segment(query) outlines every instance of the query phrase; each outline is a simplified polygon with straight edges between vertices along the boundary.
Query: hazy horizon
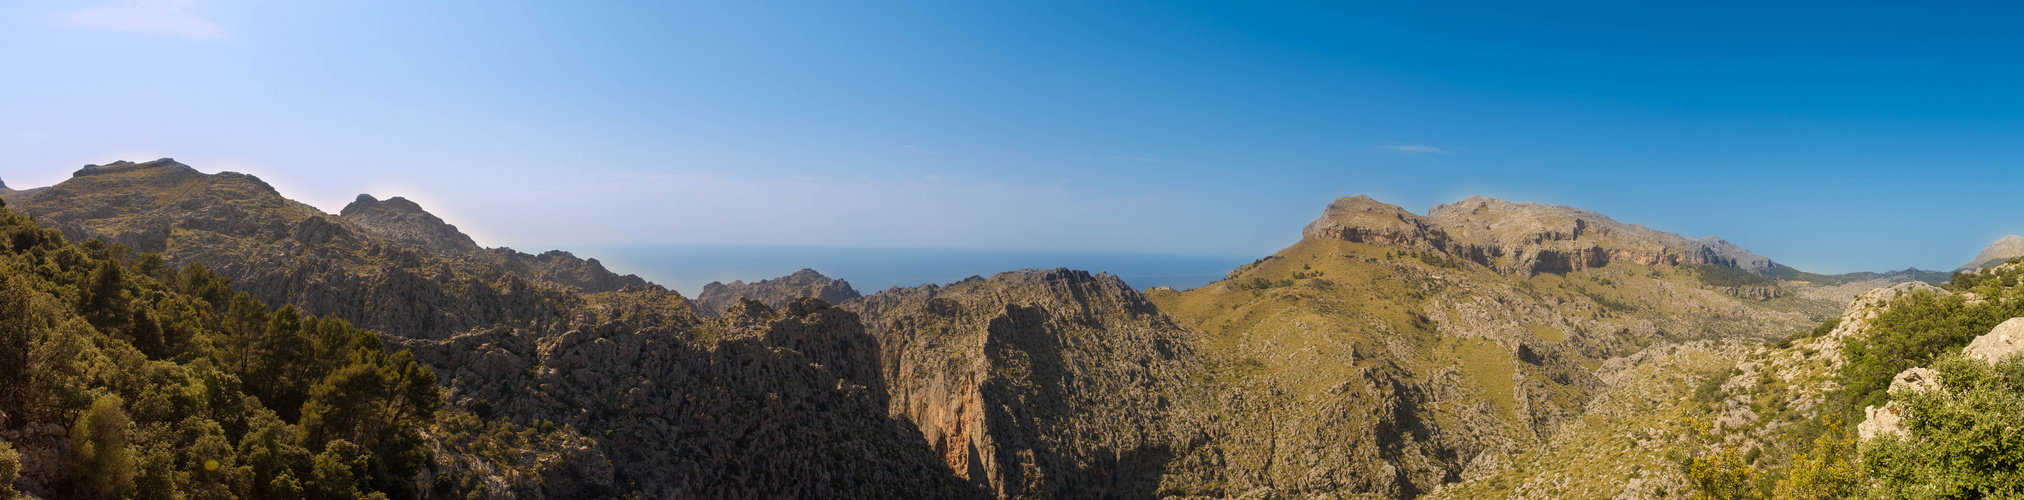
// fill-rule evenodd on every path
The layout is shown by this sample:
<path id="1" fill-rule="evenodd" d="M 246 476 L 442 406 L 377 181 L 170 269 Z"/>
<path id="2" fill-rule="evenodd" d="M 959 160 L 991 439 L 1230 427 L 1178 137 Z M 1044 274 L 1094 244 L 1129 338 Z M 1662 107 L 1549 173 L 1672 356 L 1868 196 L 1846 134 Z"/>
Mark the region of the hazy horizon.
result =
<path id="1" fill-rule="evenodd" d="M 2012 89 L 2024 70 L 2024 44 L 2007 22 L 2024 8 L 2011 4 L 1677 3 L 1517 6 L 1499 3 L 1311 5 L 1052 3 L 985 6 L 928 2 L 691 4 L 408 2 L 280 3 L 245 0 L 66 0 L 0 5 L 0 62 L 16 77 L 0 81 L 0 179 L 16 189 L 55 184 L 83 164 L 172 157 L 203 170 L 257 174 L 288 196 L 334 212 L 359 193 L 412 198 L 488 246 L 573 249 L 594 246 L 735 246 L 1043 248 L 1071 252 L 1264 256 L 1284 247 L 1333 198 L 1363 194 L 1417 212 L 1472 195 L 1583 208 L 1689 238 L 1714 235 L 1798 269 L 1826 273 L 1958 267 L 1999 236 L 2024 233 L 2010 199 L 2024 184 L 2024 97 Z"/>
<path id="2" fill-rule="evenodd" d="M 866 295 L 891 288 L 949 284 L 973 276 L 989 277 L 997 273 L 1022 269 L 1066 268 L 1117 276 L 1139 291 L 1160 285 L 1186 290 L 1222 279 L 1229 270 L 1262 257 L 1017 249 L 756 246 L 673 246 L 592 247 L 571 252 L 578 257 L 598 259 L 607 269 L 622 274 L 634 274 L 694 299 L 709 282 L 756 281 L 784 276 L 805 268 L 851 283 L 853 288 Z"/>

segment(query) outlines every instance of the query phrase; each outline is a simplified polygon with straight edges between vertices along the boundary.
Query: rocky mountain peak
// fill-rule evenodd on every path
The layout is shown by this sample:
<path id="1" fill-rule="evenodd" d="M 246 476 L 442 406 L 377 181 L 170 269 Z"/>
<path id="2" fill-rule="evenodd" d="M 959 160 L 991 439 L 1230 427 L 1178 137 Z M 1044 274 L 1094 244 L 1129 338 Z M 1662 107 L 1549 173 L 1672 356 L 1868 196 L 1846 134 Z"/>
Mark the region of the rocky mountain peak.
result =
<path id="1" fill-rule="evenodd" d="M 363 212 L 384 210 L 402 213 L 430 215 L 419 204 L 399 196 L 389 198 L 383 201 L 376 198 L 369 194 L 360 194 L 355 200 L 340 211 L 340 215 L 350 215 Z"/>
<path id="2" fill-rule="evenodd" d="M 399 242 L 443 252 L 468 252 L 480 249 L 474 241 L 455 227 L 423 209 L 419 204 L 401 197 L 393 197 L 383 201 L 367 194 L 362 194 L 340 211 L 340 217 L 357 224 L 374 235 Z"/>
<path id="3" fill-rule="evenodd" d="M 1431 228 L 1423 218 L 1400 207 L 1380 202 L 1363 195 L 1336 199 L 1326 207 L 1321 217 L 1303 228 L 1303 238 L 1337 239 L 1407 246 L 1426 244 L 1428 239 L 1445 240 L 1446 236 Z"/>
<path id="4" fill-rule="evenodd" d="M 1645 265 L 1694 263 L 1742 267 L 1760 272 L 1770 269 L 1773 262 L 1718 238 L 1693 239 L 1632 224 L 1624 224 L 1600 213 L 1573 207 L 1513 202 L 1478 196 L 1432 207 L 1426 216 L 1418 216 L 1393 205 L 1385 204 L 1364 196 L 1337 199 L 1325 209 L 1322 217 L 1302 230 L 1305 238 L 1339 239 L 1404 247 L 1415 252 L 1440 252 L 1509 274 L 1534 274 L 1600 267 L 1614 260 L 1627 260 Z"/>
<path id="5" fill-rule="evenodd" d="M 1773 263 L 1771 259 L 1753 253 L 1717 236 L 1710 235 L 1701 239 L 1719 253 L 1733 260 L 1735 266 L 1761 272 L 1771 269 Z"/>
<path id="6" fill-rule="evenodd" d="M 1966 270 L 1977 269 L 2001 263 L 2006 260 L 2024 255 L 2024 236 L 2012 235 L 2006 235 L 1986 247 L 1971 261 L 1961 266 L 1956 270 Z"/>
<path id="7" fill-rule="evenodd" d="M 165 169 L 169 172 L 174 173 L 200 174 L 195 169 L 170 158 L 161 158 L 156 160 L 138 163 L 125 160 L 116 161 L 105 165 L 87 164 L 74 173 L 72 177 L 81 177 L 95 175 L 99 175 L 147 169 Z"/>
<path id="8" fill-rule="evenodd" d="M 714 282 L 706 285 L 696 300 L 698 310 L 704 315 L 716 315 L 744 299 L 749 299 L 773 308 L 780 308 L 802 297 L 812 297 L 833 304 L 860 297 L 860 293 L 845 280 L 829 278 L 812 269 L 805 268 L 786 276 L 746 284 L 741 280 L 730 283 Z"/>

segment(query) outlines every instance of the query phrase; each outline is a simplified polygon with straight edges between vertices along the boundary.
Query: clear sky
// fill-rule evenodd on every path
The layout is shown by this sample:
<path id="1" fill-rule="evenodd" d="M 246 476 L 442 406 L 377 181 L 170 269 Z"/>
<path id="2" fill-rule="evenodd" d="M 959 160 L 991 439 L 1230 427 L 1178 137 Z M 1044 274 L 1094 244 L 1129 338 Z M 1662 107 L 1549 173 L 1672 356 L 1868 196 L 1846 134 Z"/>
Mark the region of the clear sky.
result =
<path id="1" fill-rule="evenodd" d="M 1364 193 L 1418 212 L 1474 194 L 1595 209 L 1619 220 L 1698 237 L 1713 234 L 1802 269 L 1824 272 L 1956 267 L 1998 236 L 2024 231 L 2024 12 L 2013 4 L 1845 2 L 1373 2 L 1357 5 L 1245 2 L 610 2 L 214 0 L 70 0 L 0 2 L 0 178 L 16 189 L 57 183 L 82 164 L 172 157 L 206 171 L 253 172 L 291 196 L 334 213 L 359 192 L 413 198 L 488 244 L 535 250 L 603 245 L 779 245 L 1067 249 L 1260 256 L 1288 245 L 1331 198 Z"/>

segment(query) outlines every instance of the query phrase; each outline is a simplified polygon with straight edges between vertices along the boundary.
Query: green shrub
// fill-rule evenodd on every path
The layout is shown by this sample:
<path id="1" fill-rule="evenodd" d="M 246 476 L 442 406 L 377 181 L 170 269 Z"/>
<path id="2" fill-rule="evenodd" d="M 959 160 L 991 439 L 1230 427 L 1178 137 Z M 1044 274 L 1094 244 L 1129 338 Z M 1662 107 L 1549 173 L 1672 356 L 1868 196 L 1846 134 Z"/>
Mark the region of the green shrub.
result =
<path id="1" fill-rule="evenodd" d="M 1878 496 L 1888 498 L 2017 498 L 2024 495 L 2024 363 L 2016 360 L 1996 365 L 1947 354 L 1932 367 L 1939 372 L 1943 390 L 1897 395 L 1907 433 L 1904 437 L 1885 435 L 1863 446 L 1863 468 L 1876 482 Z"/>
<path id="2" fill-rule="evenodd" d="M 25 216 L 0 208 L 0 291 L 0 413 L 20 421 L 71 424 L 61 477 L 44 478 L 60 498 L 298 498 L 315 472 L 315 455 L 336 438 L 357 443 L 368 464 L 351 468 L 359 496 L 417 499 L 413 479 L 429 457 L 419 433 L 441 405 L 433 374 L 405 352 L 387 353 L 376 336 L 333 317 L 305 317 L 286 305 L 271 314 L 265 304 L 232 288 L 230 281 L 195 263 L 173 271 L 157 256 L 143 255 L 129 267 L 126 247 L 94 241 L 67 245 L 58 232 L 41 228 Z M 18 464 L 12 453 L 0 452 L 0 477 L 13 478 Z M 318 410 L 314 426 L 305 412 L 304 407 Z M 12 499 L 12 491 L 0 490 L 0 499 Z"/>
<path id="3" fill-rule="evenodd" d="M 2008 297 L 1991 298 L 1976 304 L 1970 304 L 1960 295 L 1941 296 L 1930 292 L 1916 292 L 1897 301 L 1873 320 L 1866 335 L 1852 336 L 1843 342 L 1848 361 L 1841 370 L 1842 398 L 1851 412 L 1867 406 L 1881 405 L 1885 397 L 1884 392 L 1895 375 L 1906 369 L 1930 364 L 1939 353 L 1959 350 L 1975 337 L 1988 333 L 1996 325 L 2010 318 L 2024 316 L 2024 302 Z"/>
<path id="4" fill-rule="evenodd" d="M 19 494 L 13 487 L 14 480 L 18 477 L 20 470 L 20 455 L 7 443 L 0 440 L 0 500 L 11 500 Z"/>
<path id="5" fill-rule="evenodd" d="M 1786 470 L 1785 477 L 1778 480 L 1773 491 L 1772 498 L 1800 500 L 1825 500 L 1854 497 L 1862 489 L 1865 477 L 1860 467 L 1854 459 L 1856 454 L 1853 444 L 1836 420 L 1829 419 L 1824 426 L 1832 431 L 1822 433 L 1814 440 L 1812 450 L 1794 455 Z"/>

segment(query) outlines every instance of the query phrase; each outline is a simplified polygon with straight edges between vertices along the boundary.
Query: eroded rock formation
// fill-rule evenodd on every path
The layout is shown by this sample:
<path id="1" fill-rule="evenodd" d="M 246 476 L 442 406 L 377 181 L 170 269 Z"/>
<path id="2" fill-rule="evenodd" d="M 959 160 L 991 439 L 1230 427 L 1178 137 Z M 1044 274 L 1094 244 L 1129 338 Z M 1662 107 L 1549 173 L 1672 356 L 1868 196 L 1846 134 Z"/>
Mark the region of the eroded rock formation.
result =
<path id="1" fill-rule="evenodd" d="M 885 356 L 882 369 L 893 396 L 889 412 L 918 426 L 929 444 L 956 475 L 1002 498 L 1145 498 L 1157 491 L 1168 463 L 1187 442 L 1176 425 L 1183 419 L 1174 414 L 1190 398 L 1190 376 L 1201 368 L 1190 334 L 1117 277 L 1057 269 L 1002 272 L 990 278 L 975 277 L 949 285 L 887 290 L 844 305 L 864 317 L 868 330 L 880 338 Z"/>
<path id="2" fill-rule="evenodd" d="M 887 392 L 879 372 L 879 347 L 853 314 L 813 298 L 797 301 L 778 311 L 750 299 L 733 306 L 724 318 L 698 321 L 681 307 L 654 306 L 648 293 L 585 310 L 565 326 L 547 330 L 500 328 L 476 331 L 441 340 L 394 339 L 395 346 L 409 349 L 441 371 L 451 403 L 523 425 L 543 420 L 563 424 L 593 438 L 577 449 L 559 483 L 572 485 L 567 496 L 599 496 L 631 491 L 645 498 L 972 498 L 979 492 L 957 480 L 911 425 L 886 417 Z"/>

